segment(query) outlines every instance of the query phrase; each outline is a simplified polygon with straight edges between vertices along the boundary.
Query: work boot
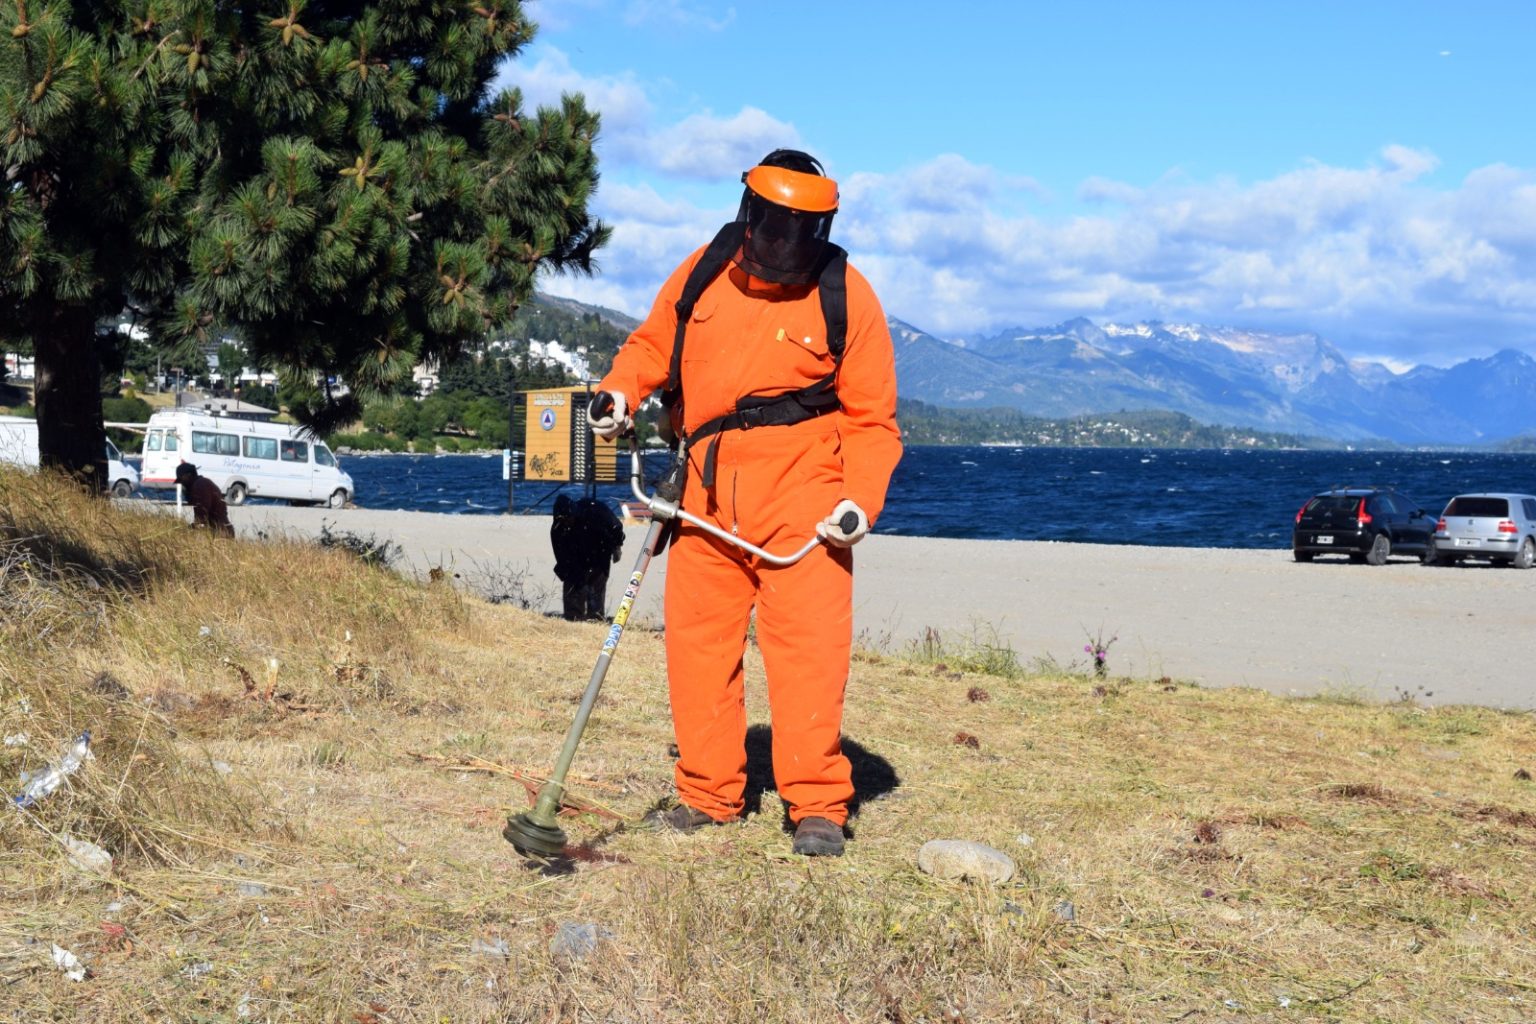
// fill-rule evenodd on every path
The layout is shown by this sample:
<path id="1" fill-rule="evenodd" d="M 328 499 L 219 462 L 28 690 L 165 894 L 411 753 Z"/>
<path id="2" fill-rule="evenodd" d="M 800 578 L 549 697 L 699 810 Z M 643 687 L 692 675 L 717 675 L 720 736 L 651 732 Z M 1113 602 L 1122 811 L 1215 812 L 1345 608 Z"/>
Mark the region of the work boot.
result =
<path id="1" fill-rule="evenodd" d="M 793 853 L 811 857 L 818 856 L 843 856 L 845 840 L 843 828 L 827 818 L 811 816 L 804 819 L 799 822 L 795 832 L 792 848 Z"/>
<path id="2" fill-rule="evenodd" d="M 642 827 L 660 831 L 683 833 L 689 833 L 716 823 L 708 814 L 681 803 L 667 811 L 659 808 L 647 813 L 642 819 Z"/>

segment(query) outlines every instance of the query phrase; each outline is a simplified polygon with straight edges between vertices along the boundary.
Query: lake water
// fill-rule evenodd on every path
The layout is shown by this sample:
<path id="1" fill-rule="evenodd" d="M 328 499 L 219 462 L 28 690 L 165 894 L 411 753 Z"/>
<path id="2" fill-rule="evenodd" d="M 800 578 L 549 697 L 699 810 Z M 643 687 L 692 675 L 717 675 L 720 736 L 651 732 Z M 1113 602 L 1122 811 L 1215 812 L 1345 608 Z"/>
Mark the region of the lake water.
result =
<path id="1" fill-rule="evenodd" d="M 1288 548 L 1295 513 L 1310 494 L 1334 485 L 1391 485 L 1436 515 L 1453 494 L 1502 489 L 1536 494 L 1536 455 L 1445 452 L 1174 450 L 909 446 L 893 477 L 887 505 L 875 532 L 930 537 L 1075 541 L 1090 543 L 1249 548 Z M 508 499 L 499 456 L 351 455 L 340 460 L 354 479 L 359 507 L 458 514 L 502 514 Z M 514 491 L 517 512 L 548 513 L 556 493 L 579 494 L 584 488 L 519 482 Z M 628 486 L 600 485 L 597 495 L 616 501 L 630 496 Z"/>

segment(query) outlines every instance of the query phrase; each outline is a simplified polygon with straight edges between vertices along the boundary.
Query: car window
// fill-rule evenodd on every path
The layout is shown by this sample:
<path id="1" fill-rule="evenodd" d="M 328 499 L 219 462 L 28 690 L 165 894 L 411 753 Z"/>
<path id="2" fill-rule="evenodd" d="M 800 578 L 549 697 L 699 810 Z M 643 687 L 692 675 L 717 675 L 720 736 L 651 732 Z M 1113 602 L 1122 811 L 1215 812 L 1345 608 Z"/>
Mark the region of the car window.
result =
<path id="1" fill-rule="evenodd" d="M 194 453 L 214 454 L 236 456 L 240 455 L 240 439 L 237 435 L 193 430 L 192 435 L 192 449 Z"/>
<path id="2" fill-rule="evenodd" d="M 1475 496 L 1458 496 L 1451 501 L 1445 512 L 1446 516 L 1490 517 L 1504 518 L 1509 515 L 1508 501 L 1503 498 Z"/>
<path id="3" fill-rule="evenodd" d="M 309 462 L 308 443 L 294 440 L 282 440 L 281 445 L 281 457 L 282 461 L 299 462 Z"/>
<path id="4" fill-rule="evenodd" d="M 147 431 L 144 451 L 160 451 L 162 436 L 161 431 L 157 430 Z"/>
<path id="5" fill-rule="evenodd" d="M 1326 512 L 1353 512 L 1358 506 L 1360 498 L 1347 495 L 1330 494 L 1315 496 L 1309 506 L 1309 511 Z"/>
<path id="6" fill-rule="evenodd" d="M 108 461 L 122 461 L 121 451 L 108 438 L 105 442 L 105 455 Z"/>
<path id="7" fill-rule="evenodd" d="M 1526 518 L 1532 520 L 1536 520 L 1536 498 L 1526 498 L 1522 500 L 1522 505 Z"/>
<path id="8" fill-rule="evenodd" d="M 245 457 L 267 460 L 276 460 L 278 456 L 276 439 L 246 436 L 243 440 Z"/>
<path id="9" fill-rule="evenodd" d="M 1391 515 L 1399 512 L 1400 510 L 1392 495 L 1383 493 L 1375 496 L 1368 507 L 1372 514 L 1379 515 Z"/>
<path id="10" fill-rule="evenodd" d="M 314 453 L 315 461 L 320 465 L 333 467 L 336 465 L 334 457 L 324 445 L 316 444 L 314 447 Z"/>
<path id="11" fill-rule="evenodd" d="M 177 433 L 173 430 L 167 430 L 165 434 L 164 443 L 164 450 L 168 452 L 178 451 L 179 447 L 179 439 Z"/>

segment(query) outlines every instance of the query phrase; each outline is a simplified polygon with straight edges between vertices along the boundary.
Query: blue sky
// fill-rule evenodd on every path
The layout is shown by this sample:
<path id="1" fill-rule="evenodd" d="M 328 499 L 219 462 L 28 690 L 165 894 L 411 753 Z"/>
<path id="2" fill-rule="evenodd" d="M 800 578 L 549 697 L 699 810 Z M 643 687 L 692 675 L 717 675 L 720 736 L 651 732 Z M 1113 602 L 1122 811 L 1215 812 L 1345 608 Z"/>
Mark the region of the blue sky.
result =
<path id="1" fill-rule="evenodd" d="M 834 235 L 874 284 L 889 314 L 946 338 L 1088 317 L 1098 322 L 1150 319 L 1320 333 L 1353 357 L 1441 365 L 1511 347 L 1536 352 L 1536 60 L 1536 3 L 1177 3 L 697 3 L 692 0 L 533 0 L 526 8 L 541 27 L 535 42 L 501 74 L 534 106 L 578 90 L 603 117 L 598 213 L 616 229 L 597 278 L 549 277 L 544 290 L 643 315 L 667 272 L 735 212 L 740 172 L 777 145 L 804 147 L 821 158 L 842 189 Z"/>

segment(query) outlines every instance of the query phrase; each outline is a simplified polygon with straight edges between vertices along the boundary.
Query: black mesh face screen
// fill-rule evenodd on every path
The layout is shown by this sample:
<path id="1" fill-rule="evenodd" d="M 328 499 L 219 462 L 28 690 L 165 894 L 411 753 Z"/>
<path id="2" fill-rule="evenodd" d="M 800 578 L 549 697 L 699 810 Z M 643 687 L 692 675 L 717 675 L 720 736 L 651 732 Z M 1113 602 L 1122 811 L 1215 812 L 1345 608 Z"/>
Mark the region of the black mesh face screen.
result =
<path id="1" fill-rule="evenodd" d="M 783 284 L 802 284 L 811 281 L 829 235 L 834 212 L 801 212 L 771 203 L 749 193 L 746 205 L 747 231 L 738 265 L 748 273 L 761 279 Z"/>

